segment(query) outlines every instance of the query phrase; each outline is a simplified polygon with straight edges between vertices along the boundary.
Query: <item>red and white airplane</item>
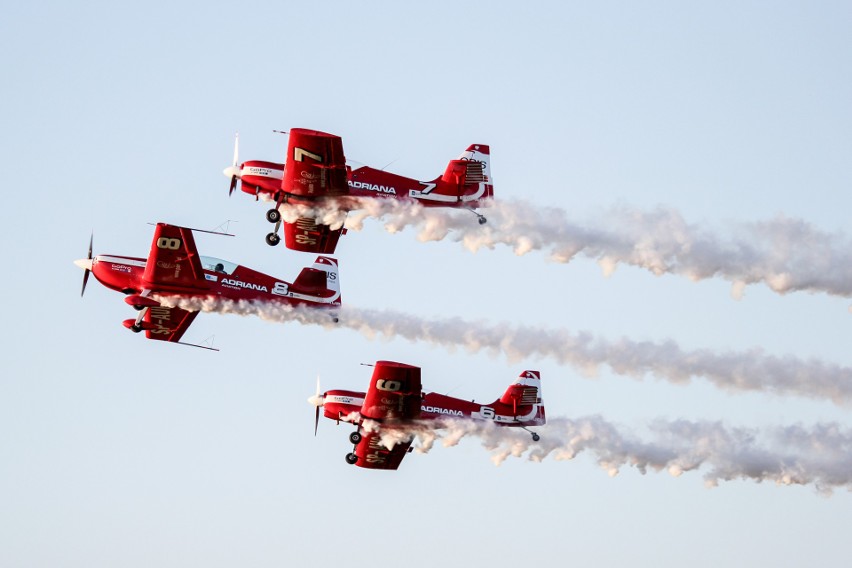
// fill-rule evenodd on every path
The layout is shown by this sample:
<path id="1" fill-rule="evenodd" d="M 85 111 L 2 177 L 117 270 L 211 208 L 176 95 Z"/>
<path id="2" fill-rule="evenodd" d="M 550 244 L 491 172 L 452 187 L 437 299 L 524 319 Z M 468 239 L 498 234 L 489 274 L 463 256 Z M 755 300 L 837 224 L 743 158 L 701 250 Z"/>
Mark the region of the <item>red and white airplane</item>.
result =
<path id="1" fill-rule="evenodd" d="M 276 205 L 266 213 L 267 220 L 275 225 L 275 230 L 267 235 L 266 242 L 273 246 L 280 242 L 279 230 L 282 222 L 279 208 L 284 202 L 318 207 L 333 204 L 341 210 L 358 209 L 355 198 L 378 198 L 414 201 L 424 206 L 474 209 L 493 196 L 493 187 L 490 169 L 490 150 L 488 145 L 473 144 L 457 159 L 450 161 L 444 173 L 431 181 L 420 181 L 366 166 L 346 164 L 341 137 L 314 130 L 295 128 L 290 131 L 285 164 L 251 159 L 239 165 L 237 137 L 235 144 L 233 164 L 222 172 L 230 179 L 229 195 L 233 193 L 239 180 L 243 192 L 259 197 L 264 196 Z M 285 244 L 289 249 L 324 254 L 333 254 L 342 229 L 333 230 L 327 225 L 318 224 L 315 219 L 301 218 L 294 223 L 283 222 Z M 474 211 L 482 225 L 487 219 Z"/>
<path id="2" fill-rule="evenodd" d="M 193 236 L 193 229 L 157 223 L 148 258 L 111 255 L 98 255 L 93 258 L 91 238 L 87 258 L 74 261 L 76 265 L 85 270 L 81 295 L 82 297 L 90 273 L 106 287 L 126 294 L 124 301 L 140 312 L 136 318 L 124 320 L 123 325 L 134 332 L 145 331 L 147 338 L 209 348 L 204 346 L 184 343 L 179 341 L 199 312 L 161 305 L 157 298 L 221 298 L 231 300 L 264 301 L 321 308 L 335 308 L 341 305 L 337 260 L 319 256 L 312 267 L 303 269 L 292 284 L 228 261 L 198 254 Z"/>
<path id="3" fill-rule="evenodd" d="M 422 392 L 420 367 L 389 361 L 377 361 L 367 393 L 347 390 L 329 390 L 322 394 L 318 392 L 307 400 L 316 407 L 315 435 L 321 408 L 325 417 L 339 422 L 348 422 L 357 425 L 357 429 L 348 436 L 354 447 L 354 451 L 346 455 L 346 461 L 364 468 L 396 470 L 411 447 L 412 437 L 389 448 L 382 443 L 382 431 L 408 429 L 415 425 L 422 427 L 429 420 L 452 418 L 491 421 L 500 426 L 527 428 L 546 424 L 545 409 L 542 402 L 540 372 L 527 370 L 521 373 L 500 398 L 489 404 L 480 404 L 440 394 Z M 362 427 L 367 419 L 379 423 L 378 429 Z M 533 441 L 539 441 L 539 434 L 530 431 Z"/>

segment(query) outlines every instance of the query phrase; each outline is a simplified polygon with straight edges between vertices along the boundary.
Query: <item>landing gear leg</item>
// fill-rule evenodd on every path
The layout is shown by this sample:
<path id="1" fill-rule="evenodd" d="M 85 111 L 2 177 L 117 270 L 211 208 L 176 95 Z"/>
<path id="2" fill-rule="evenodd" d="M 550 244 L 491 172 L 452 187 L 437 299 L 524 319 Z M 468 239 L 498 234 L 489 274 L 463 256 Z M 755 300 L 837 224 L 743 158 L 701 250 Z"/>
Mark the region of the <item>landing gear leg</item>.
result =
<path id="1" fill-rule="evenodd" d="M 142 331 L 141 323 L 149 309 L 150 308 L 146 306 L 141 309 L 138 314 L 134 324 L 130 328 L 134 333 L 138 333 Z"/>
<path id="2" fill-rule="evenodd" d="M 468 207 L 465 208 L 468 210 L 476 216 L 480 225 L 483 225 L 487 223 L 487 218 L 483 215 L 477 212 L 472 208 Z"/>
<path id="3" fill-rule="evenodd" d="M 276 196 L 276 207 L 268 210 L 266 214 L 266 219 L 271 223 L 275 224 L 274 230 L 266 236 L 266 243 L 271 246 L 275 246 L 278 245 L 281 239 L 279 233 L 282 222 L 280 210 L 280 206 L 286 201 L 286 194 L 283 192 L 278 192 Z"/>
<path id="4" fill-rule="evenodd" d="M 538 433 L 528 430 L 525 426 L 521 428 L 529 433 L 530 433 L 531 437 L 534 442 L 538 442 L 540 440 L 540 436 Z"/>

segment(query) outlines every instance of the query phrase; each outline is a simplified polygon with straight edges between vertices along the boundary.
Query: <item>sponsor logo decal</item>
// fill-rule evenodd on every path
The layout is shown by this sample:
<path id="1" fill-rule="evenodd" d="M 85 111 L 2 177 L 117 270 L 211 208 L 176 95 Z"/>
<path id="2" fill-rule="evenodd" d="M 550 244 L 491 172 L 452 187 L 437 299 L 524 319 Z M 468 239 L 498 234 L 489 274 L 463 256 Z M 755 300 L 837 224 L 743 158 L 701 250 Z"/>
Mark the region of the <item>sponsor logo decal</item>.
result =
<path id="1" fill-rule="evenodd" d="M 437 414 L 456 416 L 463 416 L 463 413 L 461 411 L 452 409 L 446 409 L 437 407 L 429 406 L 421 406 L 421 412 L 425 412 Z"/>
<path id="2" fill-rule="evenodd" d="M 205 274 L 205 276 L 206 280 L 216 282 L 218 281 L 218 277 L 214 275 L 210 274 Z"/>
<path id="3" fill-rule="evenodd" d="M 279 178 L 283 176 L 280 170 L 275 170 L 268 168 L 264 168 L 253 166 L 249 166 L 244 169 L 242 175 L 257 176 L 262 177 Z"/>
<path id="4" fill-rule="evenodd" d="M 395 188 L 391 186 L 386 186 L 368 183 L 369 182 L 362 182 L 349 180 L 348 183 L 351 188 L 358 189 L 367 190 L 376 192 L 381 193 L 392 194 L 396 194 Z"/>
<path id="5" fill-rule="evenodd" d="M 234 279 L 224 278 L 220 281 L 222 285 L 265 292 L 269 291 L 266 286 L 256 284 L 248 282 L 244 282 Z"/>
<path id="6" fill-rule="evenodd" d="M 111 270 L 120 272 L 129 273 L 132 271 L 131 267 L 126 265 L 120 264 L 112 264 L 111 266 Z"/>

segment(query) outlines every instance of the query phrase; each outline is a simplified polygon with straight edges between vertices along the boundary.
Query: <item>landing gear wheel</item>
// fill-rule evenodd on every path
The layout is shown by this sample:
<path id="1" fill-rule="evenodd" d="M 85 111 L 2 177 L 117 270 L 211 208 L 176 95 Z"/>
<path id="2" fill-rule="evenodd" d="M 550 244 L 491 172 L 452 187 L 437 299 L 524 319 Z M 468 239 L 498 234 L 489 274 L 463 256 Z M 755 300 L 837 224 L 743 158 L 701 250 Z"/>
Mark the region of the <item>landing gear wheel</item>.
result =
<path id="1" fill-rule="evenodd" d="M 136 311 L 140 311 L 144 309 L 145 306 L 139 305 L 133 305 L 133 307 Z"/>
<path id="2" fill-rule="evenodd" d="M 487 219 L 483 216 L 479 216 L 478 220 L 478 224 L 483 225 L 487 223 Z"/>
<path id="3" fill-rule="evenodd" d="M 141 332 L 143 328 L 141 326 L 135 325 L 131 325 L 129 329 L 133 332 L 135 333 L 139 333 Z"/>
<path id="4" fill-rule="evenodd" d="M 346 454 L 345 459 L 348 464 L 353 465 L 357 462 L 358 458 L 357 457 L 354 453 L 350 453 Z"/>
<path id="5" fill-rule="evenodd" d="M 536 433 L 532 433 L 532 439 L 534 442 L 538 442 L 540 439 L 540 435 Z"/>
<path id="6" fill-rule="evenodd" d="M 281 240 L 279 235 L 275 233 L 270 233 L 265 237 L 266 243 L 270 246 L 275 246 L 279 244 L 280 240 Z"/>
<path id="7" fill-rule="evenodd" d="M 362 435 L 358 432 L 353 432 L 349 434 L 349 441 L 354 445 L 356 445 L 361 442 L 362 438 Z"/>
<path id="8" fill-rule="evenodd" d="M 281 218 L 281 213 L 276 209 L 269 209 L 266 214 L 266 219 L 271 223 L 277 223 Z"/>

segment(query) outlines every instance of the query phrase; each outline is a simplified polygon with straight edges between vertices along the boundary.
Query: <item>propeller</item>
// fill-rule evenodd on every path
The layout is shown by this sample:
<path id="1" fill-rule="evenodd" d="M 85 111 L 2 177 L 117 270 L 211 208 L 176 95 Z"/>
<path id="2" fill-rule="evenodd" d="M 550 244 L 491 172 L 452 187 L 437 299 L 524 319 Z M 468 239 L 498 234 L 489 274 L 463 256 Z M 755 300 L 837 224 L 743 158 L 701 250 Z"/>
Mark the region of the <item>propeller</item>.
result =
<path id="1" fill-rule="evenodd" d="M 316 391 L 314 395 L 308 398 L 308 402 L 315 407 L 315 437 L 317 433 L 320 414 L 320 409 L 324 404 L 324 398 L 321 394 L 320 385 L 320 379 L 318 375 L 316 386 Z"/>
<path id="2" fill-rule="evenodd" d="M 87 257 L 86 259 L 79 259 L 74 261 L 74 264 L 83 269 L 84 269 L 84 274 L 81 292 L 81 297 L 83 297 L 89 276 L 92 270 L 92 265 L 93 235 L 93 231 L 90 236 L 90 240 Z"/>
<path id="3" fill-rule="evenodd" d="M 238 166 L 239 160 L 238 156 L 239 152 L 239 134 L 237 133 L 235 137 L 234 152 L 232 166 L 224 170 L 224 174 L 230 177 L 229 196 L 233 193 L 236 187 L 239 171 Z"/>

